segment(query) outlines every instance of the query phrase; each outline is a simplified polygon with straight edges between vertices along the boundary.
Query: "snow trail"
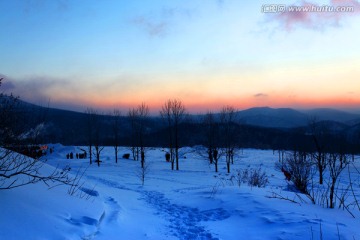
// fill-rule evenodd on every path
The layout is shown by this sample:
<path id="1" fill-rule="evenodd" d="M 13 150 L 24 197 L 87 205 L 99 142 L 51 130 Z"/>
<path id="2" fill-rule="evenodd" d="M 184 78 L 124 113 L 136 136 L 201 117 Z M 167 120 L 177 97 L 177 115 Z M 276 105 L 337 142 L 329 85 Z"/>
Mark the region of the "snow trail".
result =
<path id="1" fill-rule="evenodd" d="M 132 189 L 124 186 L 114 181 L 98 177 L 89 176 L 87 177 L 107 186 L 123 190 L 133 191 L 141 194 L 143 196 L 138 200 L 142 200 L 149 204 L 155 210 L 157 215 L 161 215 L 169 224 L 167 227 L 171 230 L 169 234 L 179 239 L 201 239 L 218 240 L 214 233 L 212 233 L 203 226 L 201 226 L 201 222 L 212 221 L 220 221 L 230 217 L 230 214 L 222 208 L 218 208 L 201 211 L 197 208 L 189 207 L 172 203 L 170 199 L 166 198 L 163 193 L 155 191 L 148 191 L 141 189 Z M 115 199 L 109 196 L 105 201 L 108 206 L 108 212 L 111 212 L 105 218 L 109 221 L 116 220 L 120 208 Z"/>
<path id="2" fill-rule="evenodd" d="M 116 221 L 118 217 L 120 210 L 121 209 L 117 201 L 112 197 L 107 197 L 105 201 L 106 206 L 105 209 L 105 220 L 107 223 L 111 223 Z"/>
<path id="3" fill-rule="evenodd" d="M 218 208 L 204 211 L 200 211 L 199 209 L 195 208 L 178 205 L 173 203 L 168 199 L 161 193 L 154 191 L 143 191 L 144 200 L 156 209 L 158 215 L 162 215 L 169 223 L 170 232 L 174 236 L 180 239 L 206 239 L 215 240 L 219 239 L 213 235 L 216 235 L 210 232 L 211 231 L 205 229 L 205 227 L 200 225 L 200 221 L 216 221 L 223 220 L 231 216 L 230 214 L 222 208 Z"/>

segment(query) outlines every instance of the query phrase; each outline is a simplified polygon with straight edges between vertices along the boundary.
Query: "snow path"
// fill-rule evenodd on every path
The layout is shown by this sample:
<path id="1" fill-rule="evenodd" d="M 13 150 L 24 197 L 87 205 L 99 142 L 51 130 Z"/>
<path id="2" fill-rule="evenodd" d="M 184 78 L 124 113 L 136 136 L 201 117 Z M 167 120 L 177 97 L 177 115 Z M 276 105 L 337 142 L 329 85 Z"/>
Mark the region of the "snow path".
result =
<path id="1" fill-rule="evenodd" d="M 303 225 L 309 226 L 307 231 L 310 231 L 310 226 L 314 226 L 315 233 L 317 230 L 315 226 L 319 224 L 319 219 L 309 219 L 287 209 L 280 211 L 262 202 L 259 202 L 252 192 L 240 191 L 237 195 L 237 200 L 242 203 L 247 202 L 249 208 L 242 204 L 240 205 L 236 204 L 231 207 L 232 211 L 230 212 L 220 207 L 201 210 L 195 207 L 186 206 L 180 203 L 175 203 L 163 193 L 155 190 L 146 190 L 142 187 L 137 186 L 136 188 L 127 187 L 115 181 L 106 179 L 98 176 L 87 176 L 87 178 L 114 189 L 136 192 L 139 196 L 136 200 L 144 202 L 149 207 L 151 212 L 165 221 L 166 231 L 166 236 L 178 239 L 201 239 L 218 240 L 219 232 L 224 231 L 210 226 L 220 225 L 224 224 L 223 220 L 230 219 L 237 219 L 236 223 L 233 227 L 248 231 L 247 234 L 251 239 L 262 239 L 258 234 L 258 226 L 267 225 L 266 229 L 262 229 L 263 233 L 274 238 L 287 239 L 294 237 L 294 233 L 296 239 L 303 238 Z M 120 207 L 115 198 L 110 196 L 103 198 L 105 204 L 104 225 L 115 223 L 119 217 Z M 173 192 L 188 194 L 190 190 L 199 190 L 199 187 L 188 187 L 186 188 L 174 189 Z M 277 230 L 280 225 L 284 230 L 280 232 Z M 289 231 L 284 229 L 293 229 Z M 224 236 L 224 233 L 219 234 Z"/>
<path id="2" fill-rule="evenodd" d="M 218 240 L 216 236 L 199 223 L 210 221 L 220 221 L 230 217 L 231 216 L 228 212 L 221 208 L 219 208 L 202 211 L 196 208 L 186 206 L 172 203 L 170 199 L 166 198 L 164 194 L 157 191 L 148 191 L 128 188 L 116 182 L 99 177 L 89 176 L 86 177 L 112 188 L 131 191 L 141 194 L 141 196 L 138 200 L 145 201 L 151 208 L 155 210 L 155 214 L 160 216 L 168 222 L 169 235 L 181 239 L 201 239 Z M 117 203 L 113 197 L 109 197 L 104 201 L 107 205 L 106 209 L 105 218 L 105 222 L 114 222 L 118 218 L 120 206 Z"/>
<path id="3" fill-rule="evenodd" d="M 106 202 L 105 200 L 106 205 L 105 212 L 105 220 L 107 223 L 111 223 L 116 222 L 117 219 L 120 211 L 120 207 L 117 201 L 112 197 L 107 197 Z"/>
<path id="4" fill-rule="evenodd" d="M 85 176 L 89 179 L 96 181 L 109 187 L 118 189 L 123 190 L 127 190 L 131 191 L 134 189 L 131 189 L 114 181 L 108 180 L 104 178 L 92 176 L 88 175 L 90 176 Z"/>
<path id="5" fill-rule="evenodd" d="M 219 238 L 214 237 L 209 230 L 206 230 L 204 226 L 198 225 L 202 221 L 214 221 L 223 220 L 231 216 L 230 214 L 224 210 L 220 208 L 203 211 L 200 211 L 196 208 L 188 207 L 171 203 L 172 202 L 161 193 L 154 191 L 144 191 L 144 200 L 156 209 L 157 214 L 164 216 L 165 219 L 169 221 L 170 225 L 168 226 L 172 234 L 180 239 L 206 239 L 215 240 Z"/>
<path id="6" fill-rule="evenodd" d="M 81 237 L 81 239 L 85 240 L 89 240 L 96 239 L 96 238 L 100 233 L 102 224 L 108 225 L 112 223 L 116 222 L 117 219 L 119 214 L 120 208 L 116 200 L 111 197 L 107 197 L 104 203 L 105 203 L 105 210 L 101 216 L 99 220 L 98 220 L 91 218 L 85 216 L 79 219 L 70 219 L 67 221 L 75 225 L 80 226 L 84 224 L 97 226 L 96 227 L 96 231 L 90 234 Z"/>

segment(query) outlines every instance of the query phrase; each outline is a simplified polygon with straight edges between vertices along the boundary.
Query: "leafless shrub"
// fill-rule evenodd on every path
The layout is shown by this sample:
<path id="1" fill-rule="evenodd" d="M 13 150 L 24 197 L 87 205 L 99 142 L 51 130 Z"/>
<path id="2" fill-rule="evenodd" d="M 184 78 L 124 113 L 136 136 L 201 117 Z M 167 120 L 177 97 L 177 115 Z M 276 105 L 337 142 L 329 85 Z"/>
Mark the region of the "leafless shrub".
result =
<path id="1" fill-rule="evenodd" d="M 248 180 L 248 184 L 249 186 L 261 188 L 262 187 L 266 187 L 266 186 L 269 182 L 268 178 L 265 171 L 262 170 L 260 166 L 258 169 L 251 169 L 249 175 Z"/>
<path id="2" fill-rule="evenodd" d="M 284 161 L 281 163 L 276 164 L 276 168 L 281 170 L 283 172 L 287 179 L 291 181 L 299 192 L 306 194 L 306 195 L 311 196 L 310 192 L 309 187 L 312 181 L 315 171 L 311 161 L 306 153 L 302 152 L 294 151 L 287 154 Z"/>
<path id="3" fill-rule="evenodd" d="M 235 181 L 237 186 L 241 187 L 241 184 L 246 183 L 248 178 L 249 172 L 249 170 L 247 169 L 242 170 L 238 169 L 236 169 L 235 172 L 236 173 L 232 175 L 230 179 L 232 180 L 230 181 Z"/>
<path id="4" fill-rule="evenodd" d="M 327 207 L 328 203 L 328 199 L 329 189 L 327 184 L 317 185 L 314 183 L 314 179 L 312 179 L 311 182 L 310 186 L 308 190 L 309 195 L 305 195 L 311 200 L 312 203 L 317 204 L 323 207 Z"/>
<path id="5" fill-rule="evenodd" d="M 271 192 L 271 195 L 265 196 L 268 198 L 274 198 L 284 200 L 297 204 L 301 205 L 300 202 L 296 201 L 295 199 L 296 199 L 295 197 L 292 199 L 288 197 L 285 197 L 280 194 L 275 192 Z"/>
<path id="6" fill-rule="evenodd" d="M 146 177 L 148 174 L 150 170 L 149 164 L 150 163 L 146 162 L 145 161 L 144 166 L 137 170 L 137 175 L 139 178 L 141 182 L 142 186 L 144 186 Z"/>
<path id="7" fill-rule="evenodd" d="M 354 200 L 353 201 L 350 205 L 351 205 L 355 206 L 360 212 L 360 207 L 359 202 L 355 193 L 353 186 L 353 182 L 350 171 L 350 167 L 348 165 L 348 170 L 349 184 L 351 192 L 352 195 Z M 358 170 L 354 164 L 353 162 L 352 164 L 354 169 L 360 174 L 359 170 Z M 359 179 L 358 180 L 359 182 Z"/>
<path id="8" fill-rule="evenodd" d="M 91 197 L 99 195 L 95 189 L 95 186 L 91 189 L 84 187 L 85 183 L 85 180 L 83 180 L 83 177 L 86 172 L 88 167 L 87 167 L 84 169 L 80 167 L 76 172 L 75 176 L 73 177 L 72 178 L 70 184 L 69 183 L 68 194 L 71 196 L 75 196 L 80 198 L 83 199 L 89 200 Z"/>
<path id="9" fill-rule="evenodd" d="M 265 171 L 263 171 L 260 167 L 256 169 L 252 168 L 248 168 L 241 170 L 239 169 L 235 170 L 235 174 L 232 174 L 229 180 L 230 184 L 232 185 L 236 185 L 240 187 L 242 183 L 243 184 L 247 183 L 249 186 L 254 187 L 260 187 L 258 188 L 265 187 L 269 182 L 268 177 Z"/>
<path id="10" fill-rule="evenodd" d="M 81 189 L 85 183 L 82 179 L 87 169 L 87 168 L 83 170 L 81 169 L 83 168 L 79 168 L 76 173 L 74 177 L 71 180 L 70 185 L 69 183 L 68 193 L 69 195 L 74 196 L 74 195 L 79 193 L 79 190 L 81 193 Z"/>
<path id="11" fill-rule="evenodd" d="M 210 194 L 210 198 L 214 198 L 215 196 L 216 195 L 217 195 L 221 186 L 224 186 L 222 183 L 218 181 L 219 182 L 216 182 L 214 186 L 212 186 Z"/>
<path id="12" fill-rule="evenodd" d="M 91 198 L 99 195 L 97 191 L 95 189 L 96 185 L 94 185 L 91 189 L 82 187 L 81 189 L 81 193 L 80 191 L 78 195 L 79 198 L 88 200 L 91 199 Z"/>
<path id="13" fill-rule="evenodd" d="M 276 164 L 276 169 L 280 169 L 288 179 L 287 174 L 291 176 L 288 180 L 292 182 L 294 186 L 299 192 L 305 194 L 310 199 L 312 203 L 320 205 L 324 207 L 331 208 L 337 206 L 342 209 L 347 211 L 350 215 L 354 217 L 354 215 L 351 211 L 351 206 L 356 207 L 360 210 L 353 186 L 353 180 L 350 174 L 350 171 L 348 167 L 349 182 L 348 184 L 340 183 L 340 176 L 343 171 L 351 162 L 351 156 L 347 154 L 335 153 L 323 153 L 322 155 L 325 159 L 327 168 L 329 171 L 328 180 L 323 179 L 324 184 L 316 183 L 314 182 L 314 178 L 317 168 L 313 163 L 309 154 L 294 151 L 286 156 L 285 160 Z"/>
<path id="14" fill-rule="evenodd" d="M 69 174 L 70 168 L 66 167 L 63 169 L 54 169 L 51 173 L 45 174 L 40 170 L 44 165 L 44 160 L 30 158 L 15 152 L 6 149 L 0 148 L 0 190 L 9 189 L 24 186 L 24 185 L 42 182 L 48 186 L 51 187 L 64 184 L 67 185 L 71 184 L 72 179 Z"/>

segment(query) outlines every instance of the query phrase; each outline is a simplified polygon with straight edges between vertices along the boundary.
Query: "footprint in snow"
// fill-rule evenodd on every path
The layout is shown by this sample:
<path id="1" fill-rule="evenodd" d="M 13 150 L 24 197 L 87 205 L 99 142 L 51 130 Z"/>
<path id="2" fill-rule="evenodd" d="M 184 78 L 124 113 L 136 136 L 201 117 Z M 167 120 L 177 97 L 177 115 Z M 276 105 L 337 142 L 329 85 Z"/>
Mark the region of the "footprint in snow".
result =
<path id="1" fill-rule="evenodd" d="M 199 209 L 173 204 L 161 193 L 152 191 L 153 192 L 144 192 L 144 199 L 157 210 L 157 215 L 163 215 L 170 223 L 169 227 L 171 230 L 172 235 L 173 235 L 180 239 L 208 239 L 213 240 L 217 239 L 203 226 L 199 225 L 199 222 L 204 221 L 214 221 L 223 220 L 231 216 L 230 214 L 222 208 L 213 209 L 204 211 L 200 211 Z"/>
<path id="2" fill-rule="evenodd" d="M 72 218 L 72 217 L 68 219 L 66 219 L 66 221 L 76 226 L 80 226 L 85 224 L 86 225 L 91 225 L 96 226 L 98 224 L 98 220 L 85 216 L 83 216 L 79 218 Z"/>
<path id="3" fill-rule="evenodd" d="M 117 220 L 119 214 L 120 208 L 119 204 L 118 203 L 114 198 L 110 197 L 108 197 L 105 201 L 106 205 L 105 212 L 105 220 L 108 222 L 113 222 Z"/>

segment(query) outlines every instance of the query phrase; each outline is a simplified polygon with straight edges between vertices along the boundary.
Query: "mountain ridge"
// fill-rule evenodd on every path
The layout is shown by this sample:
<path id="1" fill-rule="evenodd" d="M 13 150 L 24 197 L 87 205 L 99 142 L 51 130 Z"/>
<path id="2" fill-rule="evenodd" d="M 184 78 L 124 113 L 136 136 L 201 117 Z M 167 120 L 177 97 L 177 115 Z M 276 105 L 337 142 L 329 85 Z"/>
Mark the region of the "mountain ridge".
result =
<path id="1" fill-rule="evenodd" d="M 360 124 L 360 114 L 352 113 L 336 109 L 328 108 L 319 108 L 298 110 L 293 108 L 273 108 L 266 106 L 262 107 L 254 107 L 242 110 L 236 111 L 237 119 L 239 123 L 256 126 L 271 128 L 294 128 L 308 125 L 312 122 L 327 121 L 333 121 L 352 126 Z M 68 116 L 73 115 L 78 118 L 86 115 L 86 113 L 77 111 L 62 109 L 40 106 L 18 99 L 21 105 L 44 111 L 46 111 L 48 115 L 59 116 L 63 114 Z M 205 114 L 190 114 L 190 116 L 196 117 L 200 120 Z M 99 114 L 109 117 L 112 117 L 108 114 Z M 160 116 L 149 116 L 155 119 Z M 219 111 L 213 114 L 220 115 Z M 122 116 L 126 118 L 126 115 Z"/>

